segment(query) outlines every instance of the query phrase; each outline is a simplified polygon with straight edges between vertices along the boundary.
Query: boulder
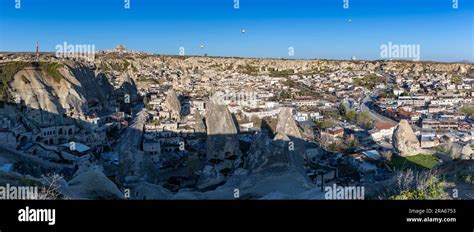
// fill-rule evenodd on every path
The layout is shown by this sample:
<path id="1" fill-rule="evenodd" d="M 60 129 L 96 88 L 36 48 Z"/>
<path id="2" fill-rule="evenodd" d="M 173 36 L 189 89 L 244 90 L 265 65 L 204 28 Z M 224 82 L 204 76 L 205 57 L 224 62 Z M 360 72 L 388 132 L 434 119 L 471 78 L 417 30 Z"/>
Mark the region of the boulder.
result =
<path id="1" fill-rule="evenodd" d="M 130 196 L 131 199 L 146 200 L 159 200 L 170 199 L 173 195 L 170 191 L 163 187 L 159 185 L 152 184 L 147 182 L 141 182 L 134 186 L 133 187 Z"/>
<path id="2" fill-rule="evenodd" d="M 465 160 L 470 160 L 474 158 L 473 153 L 474 155 L 474 152 L 470 145 L 471 144 L 467 144 L 463 146 L 461 153 L 460 159 Z"/>
<path id="3" fill-rule="evenodd" d="M 219 172 L 220 171 L 217 167 L 210 165 L 206 165 L 203 170 L 201 175 L 197 183 L 196 184 L 196 188 L 201 190 L 208 189 L 215 187 L 221 184 L 225 181 L 225 179 L 224 175 Z"/>
<path id="4" fill-rule="evenodd" d="M 458 143 L 450 143 L 448 146 L 449 158 L 452 160 L 468 160 L 472 158 L 472 155 L 474 152 L 470 146 L 470 144 L 463 144 L 465 145 Z"/>
<path id="5" fill-rule="evenodd" d="M 100 166 L 90 166 L 81 168 L 76 172 L 74 176 L 67 184 L 68 186 L 65 192 L 69 193 L 71 195 L 66 195 L 66 197 L 74 199 L 89 199 L 93 200 L 104 199 L 123 199 L 124 195 L 112 181 L 105 176 Z"/>

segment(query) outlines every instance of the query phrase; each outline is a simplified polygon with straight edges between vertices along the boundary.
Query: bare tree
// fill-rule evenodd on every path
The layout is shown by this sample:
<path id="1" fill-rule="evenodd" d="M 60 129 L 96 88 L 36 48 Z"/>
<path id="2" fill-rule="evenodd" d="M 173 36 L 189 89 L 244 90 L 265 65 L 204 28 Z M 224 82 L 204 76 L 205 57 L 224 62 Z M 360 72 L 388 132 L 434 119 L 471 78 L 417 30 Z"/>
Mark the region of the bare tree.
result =
<path id="1" fill-rule="evenodd" d="M 388 182 L 378 190 L 377 198 L 382 199 L 390 199 L 390 197 L 398 196 L 398 195 L 409 192 L 422 192 L 432 194 L 427 196 L 430 200 L 430 197 L 436 197 L 436 199 L 449 199 L 449 195 L 442 190 L 438 189 L 433 189 L 433 186 L 436 186 L 441 183 L 440 180 L 439 172 L 435 170 L 430 170 L 426 171 L 418 172 L 409 169 L 405 171 L 401 171 L 397 172 L 395 176 Z M 438 195 L 432 195 L 433 193 Z"/>
<path id="2" fill-rule="evenodd" d="M 60 175 L 55 173 L 54 174 L 47 176 L 43 176 L 44 181 L 45 179 L 45 184 L 41 189 L 36 198 L 36 199 L 41 200 L 55 200 L 60 199 L 60 195 L 58 191 L 57 191 L 60 187 L 59 183 L 63 178 L 64 177 Z"/>

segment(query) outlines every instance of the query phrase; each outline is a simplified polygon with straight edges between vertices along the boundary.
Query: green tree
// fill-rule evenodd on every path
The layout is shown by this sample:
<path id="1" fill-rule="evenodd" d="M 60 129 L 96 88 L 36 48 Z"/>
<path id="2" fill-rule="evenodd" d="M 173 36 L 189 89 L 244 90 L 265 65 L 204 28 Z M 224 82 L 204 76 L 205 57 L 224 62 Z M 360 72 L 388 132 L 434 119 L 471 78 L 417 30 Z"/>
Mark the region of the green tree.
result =
<path id="1" fill-rule="evenodd" d="M 358 116 L 356 111 L 350 110 L 351 111 L 347 111 L 345 114 L 345 119 L 350 122 L 356 122 Z"/>
<path id="2" fill-rule="evenodd" d="M 474 107 L 462 107 L 461 110 L 462 113 L 468 116 L 470 116 L 474 115 Z"/>

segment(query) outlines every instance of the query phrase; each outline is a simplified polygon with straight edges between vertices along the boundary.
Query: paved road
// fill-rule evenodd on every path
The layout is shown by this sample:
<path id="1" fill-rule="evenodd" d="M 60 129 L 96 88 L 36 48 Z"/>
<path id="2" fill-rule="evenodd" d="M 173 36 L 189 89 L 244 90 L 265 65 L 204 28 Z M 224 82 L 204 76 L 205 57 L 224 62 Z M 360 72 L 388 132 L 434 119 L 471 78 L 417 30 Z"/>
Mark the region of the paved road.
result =
<path id="1" fill-rule="evenodd" d="M 397 123 L 397 122 L 376 112 L 376 111 L 371 109 L 369 106 L 369 105 L 372 101 L 370 97 L 370 94 L 363 99 L 363 100 L 361 104 L 361 111 L 366 113 L 377 123 L 387 123 L 392 125 L 396 125 Z"/>

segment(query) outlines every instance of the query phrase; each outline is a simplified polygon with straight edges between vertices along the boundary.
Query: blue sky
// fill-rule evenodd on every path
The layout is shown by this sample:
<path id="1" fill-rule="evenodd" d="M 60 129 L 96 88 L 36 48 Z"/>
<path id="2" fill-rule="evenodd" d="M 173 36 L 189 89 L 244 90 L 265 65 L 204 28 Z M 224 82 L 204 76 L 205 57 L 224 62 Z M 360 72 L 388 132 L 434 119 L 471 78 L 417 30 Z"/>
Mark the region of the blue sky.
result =
<path id="1" fill-rule="evenodd" d="M 121 43 L 132 49 L 153 53 L 178 55 L 180 47 L 184 47 L 187 55 L 199 55 L 255 57 L 343 59 L 350 59 L 353 55 L 359 59 L 380 59 L 380 46 L 389 42 L 396 44 L 420 44 L 421 60 L 446 61 L 474 60 L 474 0 L 459 0 L 459 9 L 453 9 L 451 0 L 349 0 L 349 9 L 343 9 L 343 0 L 240 0 L 239 9 L 234 9 L 234 0 L 130 0 L 130 9 L 124 9 L 124 0 L 21 0 L 21 9 L 15 9 L 15 0 L 0 0 L 0 51 L 34 51 L 36 41 L 40 42 L 40 51 L 55 51 L 55 46 L 65 41 L 70 44 L 95 44 L 96 50 L 109 49 Z M 288 57 L 288 47 L 294 47 L 294 57 Z M 241 33 L 241 29 L 246 29 L 245 34 Z M 205 46 L 202 50 L 200 44 Z"/>

